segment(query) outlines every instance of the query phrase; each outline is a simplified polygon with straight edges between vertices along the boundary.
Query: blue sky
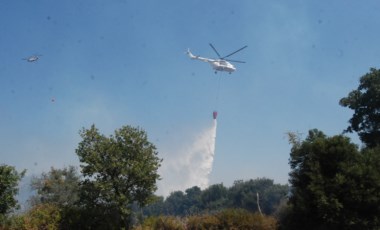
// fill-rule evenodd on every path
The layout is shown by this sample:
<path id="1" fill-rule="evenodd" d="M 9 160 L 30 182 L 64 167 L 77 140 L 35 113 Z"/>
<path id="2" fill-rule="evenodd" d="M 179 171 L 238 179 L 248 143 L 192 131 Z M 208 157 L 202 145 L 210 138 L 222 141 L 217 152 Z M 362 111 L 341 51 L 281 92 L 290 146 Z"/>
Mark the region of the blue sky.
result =
<path id="1" fill-rule="evenodd" d="M 309 129 L 317 128 L 329 135 L 341 134 L 353 112 L 338 105 L 338 101 L 358 86 L 358 79 L 372 67 L 379 68 L 380 2 L 373 0 L 363 2 L 353 1 L 210 1 L 155 1 L 99 0 L 67 1 L 29 0 L 4 1 L 0 3 L 0 162 L 28 170 L 29 175 L 48 171 L 51 166 L 59 168 L 70 165 L 80 165 L 74 150 L 80 140 L 79 129 L 95 124 L 106 136 L 123 125 L 139 126 L 146 130 L 150 139 L 156 146 L 161 157 L 167 162 L 178 160 L 184 146 L 190 145 L 202 131 L 212 123 L 212 110 L 219 111 L 215 156 L 209 182 L 231 185 L 234 180 L 264 177 L 274 179 L 276 183 L 287 183 L 289 168 L 288 161 L 290 149 L 284 132 L 295 131 L 306 134 Z M 217 57 L 209 45 L 210 41 L 223 56 L 245 45 L 249 47 L 230 58 L 246 61 L 246 64 L 236 64 L 237 71 L 231 75 L 224 73 L 215 74 L 207 63 L 190 60 L 184 53 L 189 47 L 194 54 L 212 58 Z M 29 63 L 21 59 L 36 54 L 42 55 L 37 63 Z M 165 173 L 161 186 L 179 181 L 167 181 L 169 171 Z M 358 143 L 356 136 L 352 135 L 354 141 Z"/>

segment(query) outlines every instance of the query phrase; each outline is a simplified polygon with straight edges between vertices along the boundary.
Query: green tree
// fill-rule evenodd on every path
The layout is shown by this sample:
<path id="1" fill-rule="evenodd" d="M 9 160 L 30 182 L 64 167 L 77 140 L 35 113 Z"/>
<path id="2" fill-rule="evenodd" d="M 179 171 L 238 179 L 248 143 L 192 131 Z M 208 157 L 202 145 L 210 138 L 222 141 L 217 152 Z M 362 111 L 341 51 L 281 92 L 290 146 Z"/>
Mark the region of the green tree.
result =
<path id="1" fill-rule="evenodd" d="M 360 160 L 360 165 L 355 167 L 349 175 L 352 179 L 351 184 L 351 188 L 346 196 L 346 200 L 352 210 L 347 209 L 346 211 L 350 214 L 350 219 L 354 220 L 357 225 L 363 229 L 380 229 L 380 154 L 380 147 L 361 150 L 362 154 Z"/>
<path id="2" fill-rule="evenodd" d="M 150 204 L 143 208 L 143 215 L 146 216 L 156 216 L 164 214 L 166 214 L 165 204 L 164 201 L 164 197 L 162 196 L 155 196 L 154 201 Z"/>
<path id="3" fill-rule="evenodd" d="M 221 183 L 222 184 L 215 184 L 210 186 L 203 191 L 202 190 L 201 198 L 202 204 L 206 210 L 210 211 L 213 210 L 220 210 L 226 207 L 228 199 L 228 191 L 226 187 Z"/>
<path id="4" fill-rule="evenodd" d="M 18 184 L 25 174 L 26 171 L 24 170 L 21 172 L 16 171 L 16 170 L 13 166 L 3 165 L 0 165 L 0 218 L 2 217 L 9 212 L 13 208 L 18 208 L 17 201 L 15 198 L 15 194 L 16 196 L 18 192 Z"/>
<path id="5" fill-rule="evenodd" d="M 348 132 L 357 132 L 362 142 L 366 144 L 367 147 L 371 148 L 380 145 L 380 70 L 375 69 L 371 68 L 369 73 L 366 74 L 360 78 L 360 83 L 357 89 L 350 92 L 347 97 L 342 98 L 340 101 L 340 105 L 354 110 L 354 113 L 352 117 L 349 121 L 350 125 L 345 131 Z"/>
<path id="6" fill-rule="evenodd" d="M 185 204 L 186 202 L 187 212 L 189 214 L 196 214 L 200 212 L 201 210 L 201 196 L 202 192 L 200 188 L 201 187 L 195 186 L 192 187 L 185 190 L 186 195 Z"/>
<path id="7" fill-rule="evenodd" d="M 171 192 L 169 196 L 166 198 L 165 203 L 165 207 L 166 213 L 167 215 L 182 216 L 186 215 L 187 209 L 185 203 L 186 196 L 185 195 L 182 191 L 173 191 L 175 192 Z"/>
<path id="8" fill-rule="evenodd" d="M 274 213 L 281 200 L 285 198 L 287 194 L 289 189 L 287 185 L 283 185 L 275 184 L 273 180 L 265 178 L 256 178 L 258 179 L 245 181 L 239 180 L 234 182 L 233 186 L 228 190 L 229 204 L 231 208 L 240 208 L 255 212 L 259 211 L 257 201 L 257 193 L 259 193 L 259 202 L 262 212 L 269 215 Z"/>
<path id="9" fill-rule="evenodd" d="M 369 153 L 361 153 L 358 149 L 356 145 L 350 142 L 349 138 L 341 135 L 328 137 L 320 131 L 316 130 L 310 130 L 307 138 L 303 142 L 299 139 L 295 139 L 291 150 L 289 162 L 292 170 L 290 173 L 290 182 L 292 186 L 291 194 L 289 202 L 291 210 L 282 226 L 291 229 L 377 229 L 380 227 L 378 217 L 380 213 L 380 200 L 379 196 L 380 192 L 379 170 L 380 158 L 371 152 Z"/>
<path id="10" fill-rule="evenodd" d="M 113 227 L 118 228 L 129 228 L 129 219 L 132 213 L 131 206 L 135 202 L 142 206 L 150 202 L 153 197 L 153 192 L 157 190 L 156 182 L 159 178 L 157 171 L 162 160 L 158 158 L 155 146 L 148 141 L 147 134 L 139 128 L 134 128 L 130 126 L 124 126 L 109 137 L 100 134 L 94 124 L 90 129 L 83 129 L 80 133 L 83 140 L 80 142 L 76 152 L 81 163 L 81 170 L 84 178 L 81 189 L 82 190 L 81 199 L 85 206 L 93 211 L 96 210 L 101 210 L 102 214 L 100 221 L 104 223 L 106 215 L 111 216 L 116 219 L 108 221 L 111 224 L 117 224 Z"/>
<path id="11" fill-rule="evenodd" d="M 79 190 L 80 176 L 74 166 L 70 166 L 62 169 L 56 169 L 52 167 L 48 173 L 42 173 L 40 177 L 33 177 L 31 184 L 31 188 L 36 191 L 36 195 L 32 196 L 30 200 L 32 206 L 39 204 L 50 203 L 58 205 L 60 207 L 72 206 L 78 201 L 79 197 Z"/>

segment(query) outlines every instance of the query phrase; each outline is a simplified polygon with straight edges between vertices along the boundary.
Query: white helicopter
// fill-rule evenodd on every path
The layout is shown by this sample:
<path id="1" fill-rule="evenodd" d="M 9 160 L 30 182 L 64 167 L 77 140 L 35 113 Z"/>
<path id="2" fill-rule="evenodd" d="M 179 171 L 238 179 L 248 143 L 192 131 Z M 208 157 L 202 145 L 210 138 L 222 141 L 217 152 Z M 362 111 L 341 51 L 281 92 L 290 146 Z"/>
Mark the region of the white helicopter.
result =
<path id="1" fill-rule="evenodd" d="M 214 50 L 217 55 L 218 55 L 219 59 L 211 59 L 193 55 L 190 51 L 190 49 L 186 50 L 188 51 L 186 52 L 191 59 L 204 61 L 209 63 L 215 71 L 216 74 L 218 70 L 219 71 L 224 71 L 229 73 L 230 74 L 236 70 L 236 67 L 229 62 L 246 63 L 242 61 L 241 61 L 226 59 L 225 58 L 229 57 L 238 52 L 248 47 L 246 46 L 245 46 L 223 57 L 220 56 L 220 55 L 213 45 L 210 43 L 211 48 Z"/>
<path id="2" fill-rule="evenodd" d="M 23 60 L 26 60 L 28 62 L 34 62 L 38 61 L 40 56 L 43 56 L 41 55 L 33 55 L 26 58 L 23 58 Z"/>

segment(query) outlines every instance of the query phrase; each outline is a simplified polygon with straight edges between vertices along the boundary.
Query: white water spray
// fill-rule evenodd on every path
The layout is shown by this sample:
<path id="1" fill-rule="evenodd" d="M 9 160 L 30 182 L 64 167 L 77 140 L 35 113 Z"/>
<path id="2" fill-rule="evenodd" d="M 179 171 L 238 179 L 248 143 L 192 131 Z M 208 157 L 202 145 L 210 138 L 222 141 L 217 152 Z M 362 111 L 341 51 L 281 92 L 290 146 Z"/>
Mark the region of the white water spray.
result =
<path id="1" fill-rule="evenodd" d="M 209 185 L 209 176 L 211 172 L 214 158 L 215 150 L 216 136 L 217 120 L 214 118 L 212 127 L 206 130 L 200 134 L 186 154 L 186 159 L 184 163 L 188 166 L 189 172 L 189 176 L 187 182 L 187 186 L 191 187 L 196 185 L 203 189 L 207 188 Z"/>
<path id="2" fill-rule="evenodd" d="M 164 158 L 162 173 L 163 180 L 159 182 L 160 186 L 159 192 L 164 194 L 162 195 L 167 195 L 171 192 L 180 190 L 183 191 L 196 185 L 202 189 L 209 187 L 209 176 L 212 170 L 215 151 L 217 120 L 214 118 L 211 127 L 207 128 L 198 135 L 190 146 L 179 151 L 176 156 L 166 160 Z"/>

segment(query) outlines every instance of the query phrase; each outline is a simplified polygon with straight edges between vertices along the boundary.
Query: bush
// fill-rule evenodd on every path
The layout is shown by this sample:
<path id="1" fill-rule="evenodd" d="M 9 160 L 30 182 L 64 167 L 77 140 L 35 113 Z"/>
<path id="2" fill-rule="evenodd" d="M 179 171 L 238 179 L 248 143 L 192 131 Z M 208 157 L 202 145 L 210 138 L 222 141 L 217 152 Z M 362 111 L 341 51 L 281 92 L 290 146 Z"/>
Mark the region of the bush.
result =
<path id="1" fill-rule="evenodd" d="M 59 225 L 61 220 L 61 211 L 56 205 L 50 204 L 43 204 L 33 207 L 24 217 L 24 228 L 27 229 L 47 229 L 52 230 L 59 229 Z"/>
<path id="2" fill-rule="evenodd" d="M 135 228 L 135 230 L 149 230 L 153 229 L 158 230 L 184 230 L 186 229 L 183 222 L 178 218 L 171 216 L 161 216 L 157 217 L 150 217 L 145 220 L 142 225 Z"/>
<path id="3" fill-rule="evenodd" d="M 24 225 L 24 217 L 19 215 L 12 215 L 1 218 L 0 219 L 0 230 L 23 230 L 25 229 Z"/>
<path id="4" fill-rule="evenodd" d="M 187 229 L 190 230 L 201 230 L 216 229 L 220 224 L 220 220 L 219 222 L 218 218 L 213 215 L 203 215 L 201 216 L 192 216 L 188 217 L 187 222 Z"/>
<path id="5" fill-rule="evenodd" d="M 264 216 L 258 213 L 252 213 L 246 210 L 240 209 L 228 209 L 213 214 L 209 214 L 189 216 L 186 218 L 179 219 L 175 217 L 170 216 L 150 217 L 146 219 L 142 225 L 136 228 L 136 230 L 155 229 L 162 229 L 169 230 L 173 229 L 178 230 L 185 229 L 189 230 L 193 230 L 232 229 L 241 230 L 241 229 L 258 230 L 273 230 L 277 228 L 277 222 L 274 217 Z"/>
<path id="6" fill-rule="evenodd" d="M 236 229 L 267 230 L 276 229 L 277 225 L 277 221 L 272 217 L 263 216 L 258 213 L 251 213 L 246 210 L 240 209 L 227 209 L 229 210 L 224 210 L 216 214 L 216 216 L 220 222 L 219 228 L 226 229 Z"/>

